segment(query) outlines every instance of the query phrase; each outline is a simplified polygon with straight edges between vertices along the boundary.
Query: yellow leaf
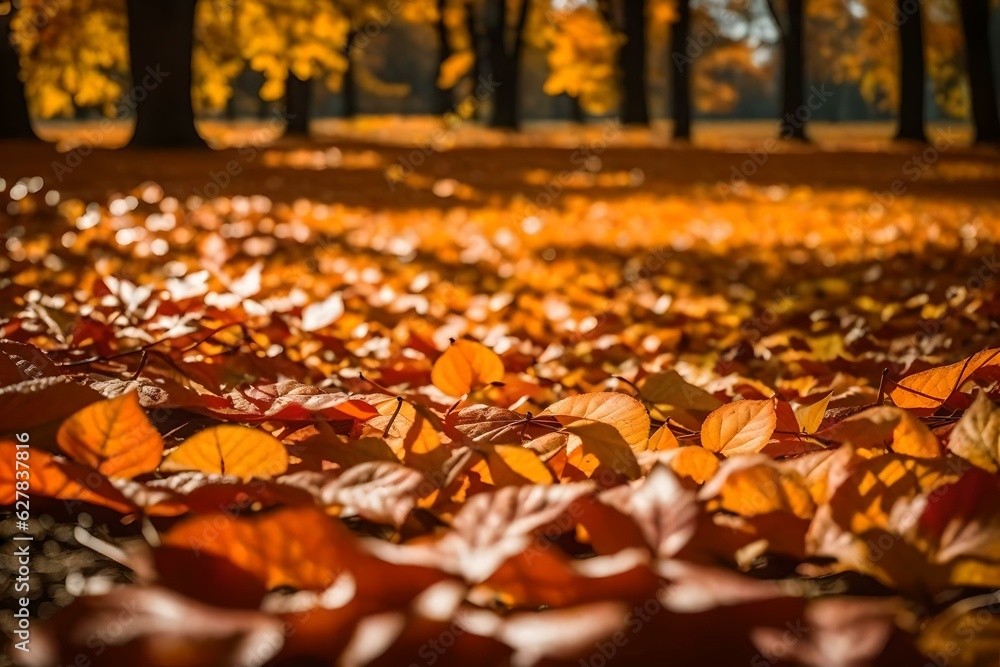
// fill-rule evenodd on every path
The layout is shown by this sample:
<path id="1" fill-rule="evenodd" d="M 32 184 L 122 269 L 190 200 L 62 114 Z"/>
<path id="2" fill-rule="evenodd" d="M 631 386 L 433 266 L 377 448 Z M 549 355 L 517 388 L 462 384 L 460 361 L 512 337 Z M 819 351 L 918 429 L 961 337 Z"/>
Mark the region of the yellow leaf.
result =
<path id="1" fill-rule="evenodd" d="M 797 422 L 804 433 L 811 434 L 815 433 L 819 428 L 825 416 L 827 407 L 834 392 L 831 392 L 819 400 L 811 404 L 793 404 L 793 409 Z"/>
<path id="2" fill-rule="evenodd" d="M 650 437 L 646 447 L 638 450 L 642 451 L 646 450 L 650 451 L 661 451 L 675 449 L 680 446 L 675 436 L 666 426 L 662 426 Z"/>
<path id="3" fill-rule="evenodd" d="M 980 392 L 970 407 L 962 416 L 952 431 L 949 441 L 950 451 L 980 468 L 992 473 L 997 473 L 1000 460 L 1000 410 L 986 397 L 985 393 Z"/>
<path id="4" fill-rule="evenodd" d="M 201 431 L 185 441 L 168 455 L 161 466 L 161 471 L 172 472 L 193 470 L 211 474 L 227 474 L 245 479 L 254 478 L 266 479 L 286 472 L 288 465 L 288 454 L 282 443 L 270 435 L 257 429 L 237 425 L 223 424 Z"/>
<path id="5" fill-rule="evenodd" d="M 538 484 L 547 485 L 553 483 L 553 478 L 549 470 L 533 451 L 522 446 L 501 444 L 487 448 L 485 452 L 490 473 L 496 486 L 507 486 L 529 484 Z"/>

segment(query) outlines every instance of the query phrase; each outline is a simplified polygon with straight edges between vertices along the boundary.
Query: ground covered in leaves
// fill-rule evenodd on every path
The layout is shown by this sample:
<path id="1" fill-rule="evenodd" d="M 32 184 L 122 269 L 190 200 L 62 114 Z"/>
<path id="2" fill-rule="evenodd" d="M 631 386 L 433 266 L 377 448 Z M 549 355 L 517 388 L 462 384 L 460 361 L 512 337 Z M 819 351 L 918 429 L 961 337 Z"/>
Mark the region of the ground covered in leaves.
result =
<path id="1" fill-rule="evenodd" d="M 15 505 L 18 481 L 30 477 L 32 653 L 10 653 L 25 664 L 168 664 L 531 665 L 536 664 L 993 665 L 1000 653 L 1000 418 L 997 247 L 1000 230 L 1000 156 L 948 145 L 834 153 L 802 147 L 728 152 L 634 146 L 612 128 L 594 128 L 574 147 L 282 143 L 200 154 L 55 151 L 14 144 L 0 145 L 0 223 L 7 250 L 0 260 L 0 503 Z M 13 596 L 13 560 L 4 553 L 5 596 Z"/>

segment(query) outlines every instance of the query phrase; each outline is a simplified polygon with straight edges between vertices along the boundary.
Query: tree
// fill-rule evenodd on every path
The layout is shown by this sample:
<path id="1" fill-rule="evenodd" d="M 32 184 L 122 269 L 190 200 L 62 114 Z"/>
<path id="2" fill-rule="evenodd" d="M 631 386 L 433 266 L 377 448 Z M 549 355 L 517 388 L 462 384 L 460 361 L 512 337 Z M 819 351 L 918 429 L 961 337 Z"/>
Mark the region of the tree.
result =
<path id="1" fill-rule="evenodd" d="M 774 0 L 766 0 L 779 31 L 782 47 L 782 92 L 780 137 L 806 142 L 805 122 L 799 116 L 805 102 L 805 55 L 804 44 L 805 0 L 786 0 L 786 16 L 784 21 L 774 4 Z"/>
<path id="2" fill-rule="evenodd" d="M 694 61 L 692 54 L 687 53 L 691 22 L 691 9 L 690 0 L 677 0 L 677 13 L 671 28 L 671 57 L 674 67 L 671 85 L 671 100 L 674 120 L 673 137 L 680 140 L 690 140 L 692 111 L 691 102 L 691 78 Z"/>
<path id="3" fill-rule="evenodd" d="M 437 5 L 438 16 L 436 23 L 439 50 L 438 71 L 441 72 L 452 55 L 451 36 L 453 31 L 449 29 L 448 20 L 448 0 L 438 0 Z M 435 104 L 435 111 L 440 115 L 447 113 L 452 107 L 454 103 L 453 96 L 453 86 L 442 87 L 439 82 L 436 87 Z"/>
<path id="4" fill-rule="evenodd" d="M 520 64 L 524 35 L 524 29 L 531 0 L 520 0 L 516 7 L 516 19 L 510 28 L 508 0 L 497 0 L 493 2 L 487 2 L 487 25 L 489 45 L 489 58 L 491 73 L 498 83 L 498 87 L 494 95 L 493 112 L 490 125 L 497 128 L 518 129 L 520 122 L 518 105 L 519 95 Z"/>
<path id="5" fill-rule="evenodd" d="M 135 147 L 200 147 L 206 145 L 195 128 L 192 92 L 192 57 L 196 0 L 126 0 L 131 64 L 134 86 L 131 96 L 135 100 L 136 116 L 135 132 L 129 145 Z"/>
<path id="6" fill-rule="evenodd" d="M 621 49 L 620 66 L 623 73 L 623 101 L 621 115 L 623 124 L 644 126 L 649 124 L 649 116 L 646 89 L 646 59 L 647 41 L 646 18 L 646 0 L 624 0 L 622 28 L 626 39 Z"/>
<path id="7" fill-rule="evenodd" d="M 543 15 L 539 11 L 530 23 L 528 35 L 540 35 L 540 46 L 546 50 L 550 72 L 543 89 L 549 95 L 567 94 L 572 102 L 571 111 L 578 122 L 583 119 L 584 112 L 599 115 L 611 112 L 619 105 L 620 93 L 617 68 L 619 50 L 625 40 L 624 36 L 616 32 L 603 14 L 586 5 L 579 5 L 570 10 L 559 12 L 549 10 Z"/>
<path id="8" fill-rule="evenodd" d="M 923 14 L 920 0 L 897 0 L 896 9 L 896 23 L 899 35 L 899 104 L 897 140 L 909 140 L 926 142 L 924 127 L 924 103 L 926 87 L 926 70 L 923 37 Z"/>
<path id="9" fill-rule="evenodd" d="M 24 85 L 19 76 L 18 52 L 15 46 L 16 40 L 11 28 L 13 6 L 8 5 L 8 13 L 0 16 L 0 79 L 0 130 L 0 139 L 27 139 L 36 138 L 31 125 Z"/>
<path id="10" fill-rule="evenodd" d="M 997 104 L 997 95 L 989 33 L 989 23 L 990 15 L 989 0 L 958 0 L 965 40 L 965 49 L 970 88 L 972 116 L 976 131 L 975 142 L 981 144 L 1000 144 L 1000 115 Z"/>
<path id="11" fill-rule="evenodd" d="M 70 3 L 54 3 L 43 0 L 24 0 L 10 22 L 10 40 L 5 40 L 5 46 L 15 46 L 29 113 L 37 118 L 74 117 L 80 109 L 99 109 L 108 117 L 124 116 L 135 103 L 136 94 L 124 95 L 125 83 L 128 79 L 128 46 L 125 17 L 121 0 L 92 0 Z"/>
<path id="12" fill-rule="evenodd" d="M 259 95 L 268 102 L 285 97 L 289 133 L 306 135 L 311 115 L 312 88 L 314 80 L 323 77 L 325 85 L 331 90 L 340 90 L 349 67 L 348 49 L 353 46 L 348 38 L 352 24 L 347 14 L 331 0 L 243 0 L 235 9 L 233 18 L 235 25 L 234 35 L 241 55 L 252 69 L 263 74 L 265 80 Z"/>

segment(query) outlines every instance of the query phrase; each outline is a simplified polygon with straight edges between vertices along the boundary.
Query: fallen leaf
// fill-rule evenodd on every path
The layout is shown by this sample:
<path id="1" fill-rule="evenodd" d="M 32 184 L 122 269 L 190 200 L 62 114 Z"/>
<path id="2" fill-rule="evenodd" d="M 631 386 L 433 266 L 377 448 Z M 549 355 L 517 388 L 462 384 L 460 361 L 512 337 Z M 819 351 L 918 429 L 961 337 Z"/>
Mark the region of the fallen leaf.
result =
<path id="1" fill-rule="evenodd" d="M 90 467 L 111 478 L 129 479 L 156 469 L 163 455 L 164 444 L 160 435 L 151 423 L 141 407 L 136 393 L 129 393 L 114 399 L 107 399 L 93 404 L 79 411 L 62 424 L 57 435 L 58 446 L 75 461 Z"/>

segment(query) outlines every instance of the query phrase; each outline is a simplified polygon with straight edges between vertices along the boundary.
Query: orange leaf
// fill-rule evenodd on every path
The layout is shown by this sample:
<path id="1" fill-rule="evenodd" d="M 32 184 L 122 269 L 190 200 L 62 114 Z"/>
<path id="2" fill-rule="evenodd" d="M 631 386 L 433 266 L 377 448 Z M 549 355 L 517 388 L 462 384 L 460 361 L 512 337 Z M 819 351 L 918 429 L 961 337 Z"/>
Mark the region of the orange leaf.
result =
<path id="1" fill-rule="evenodd" d="M 68 508 L 79 502 L 102 506 L 127 515 L 137 508 L 117 490 L 108 479 L 95 471 L 39 449 L 32 449 L 28 464 L 30 468 L 30 494 L 65 501 Z M 0 442 L 0 504 L 13 505 L 15 501 L 15 483 L 18 478 L 16 473 L 25 469 L 15 465 L 15 456 L 18 451 L 14 442 Z"/>
<path id="2" fill-rule="evenodd" d="M 352 548 L 351 537 L 337 522 L 315 506 L 281 510 L 245 518 L 223 513 L 197 516 L 177 524 L 163 536 L 163 545 L 205 552 L 218 556 L 257 576 L 270 590 L 279 586 L 290 586 L 301 589 L 325 589 L 335 581 L 345 566 L 347 552 Z"/>
<path id="3" fill-rule="evenodd" d="M 702 447 L 691 446 L 679 448 L 669 461 L 671 469 L 680 476 L 689 478 L 699 484 L 703 484 L 714 476 L 719 467 L 719 460 L 715 454 Z"/>
<path id="4" fill-rule="evenodd" d="M 540 484 L 545 485 L 553 483 L 552 474 L 534 451 L 519 445 L 497 445 L 486 448 L 485 454 L 490 473 L 496 486 L 505 486 L 525 484 Z"/>
<path id="5" fill-rule="evenodd" d="M 706 419 L 701 431 L 701 440 L 706 449 L 728 456 L 756 453 L 766 446 L 776 426 L 776 414 L 773 400 L 767 399 L 758 401 L 742 400 L 725 405 L 711 413 Z"/>
<path id="6" fill-rule="evenodd" d="M 647 445 L 646 450 L 651 451 L 659 451 L 675 449 L 679 447 L 679 443 L 674 435 L 666 426 L 662 426 L 650 437 Z"/>
<path id="7" fill-rule="evenodd" d="M 444 393 L 453 396 L 463 396 L 478 387 L 502 380 L 505 366 L 499 356 L 487 347 L 478 342 L 461 339 L 454 342 L 434 363 L 431 374 L 432 383 Z"/>
<path id="8" fill-rule="evenodd" d="M 542 416 L 554 416 L 564 427 L 591 422 L 601 422 L 612 426 L 621 434 L 621 438 L 630 446 L 637 446 L 645 442 L 649 436 L 650 418 L 643 404 L 624 393 L 606 392 L 599 392 L 571 396 L 553 404 L 542 412 Z"/>
<path id="9" fill-rule="evenodd" d="M 104 400 L 85 407 L 63 423 L 57 434 L 57 441 L 61 450 L 78 462 L 95 469 L 109 477 L 129 479 L 155 470 L 162 457 L 164 444 L 160 435 L 149 421 L 139 402 L 138 393 L 132 392 L 113 399 Z"/>
<path id="10" fill-rule="evenodd" d="M 982 368 L 1000 365 L 1000 348 L 992 348 L 980 352 L 966 359 L 947 366 L 930 369 L 907 377 L 900 381 L 890 394 L 895 405 L 904 408 L 931 411 L 938 408 L 948 400 L 952 393 L 956 391 L 969 379 Z"/>
<path id="11" fill-rule="evenodd" d="M 160 468 L 164 472 L 198 471 L 210 474 L 225 474 L 247 479 L 255 477 L 265 479 L 284 473 L 288 466 L 288 454 L 281 442 L 263 431 L 239 425 L 223 424 L 202 431 L 189 438 L 167 455 Z"/>

